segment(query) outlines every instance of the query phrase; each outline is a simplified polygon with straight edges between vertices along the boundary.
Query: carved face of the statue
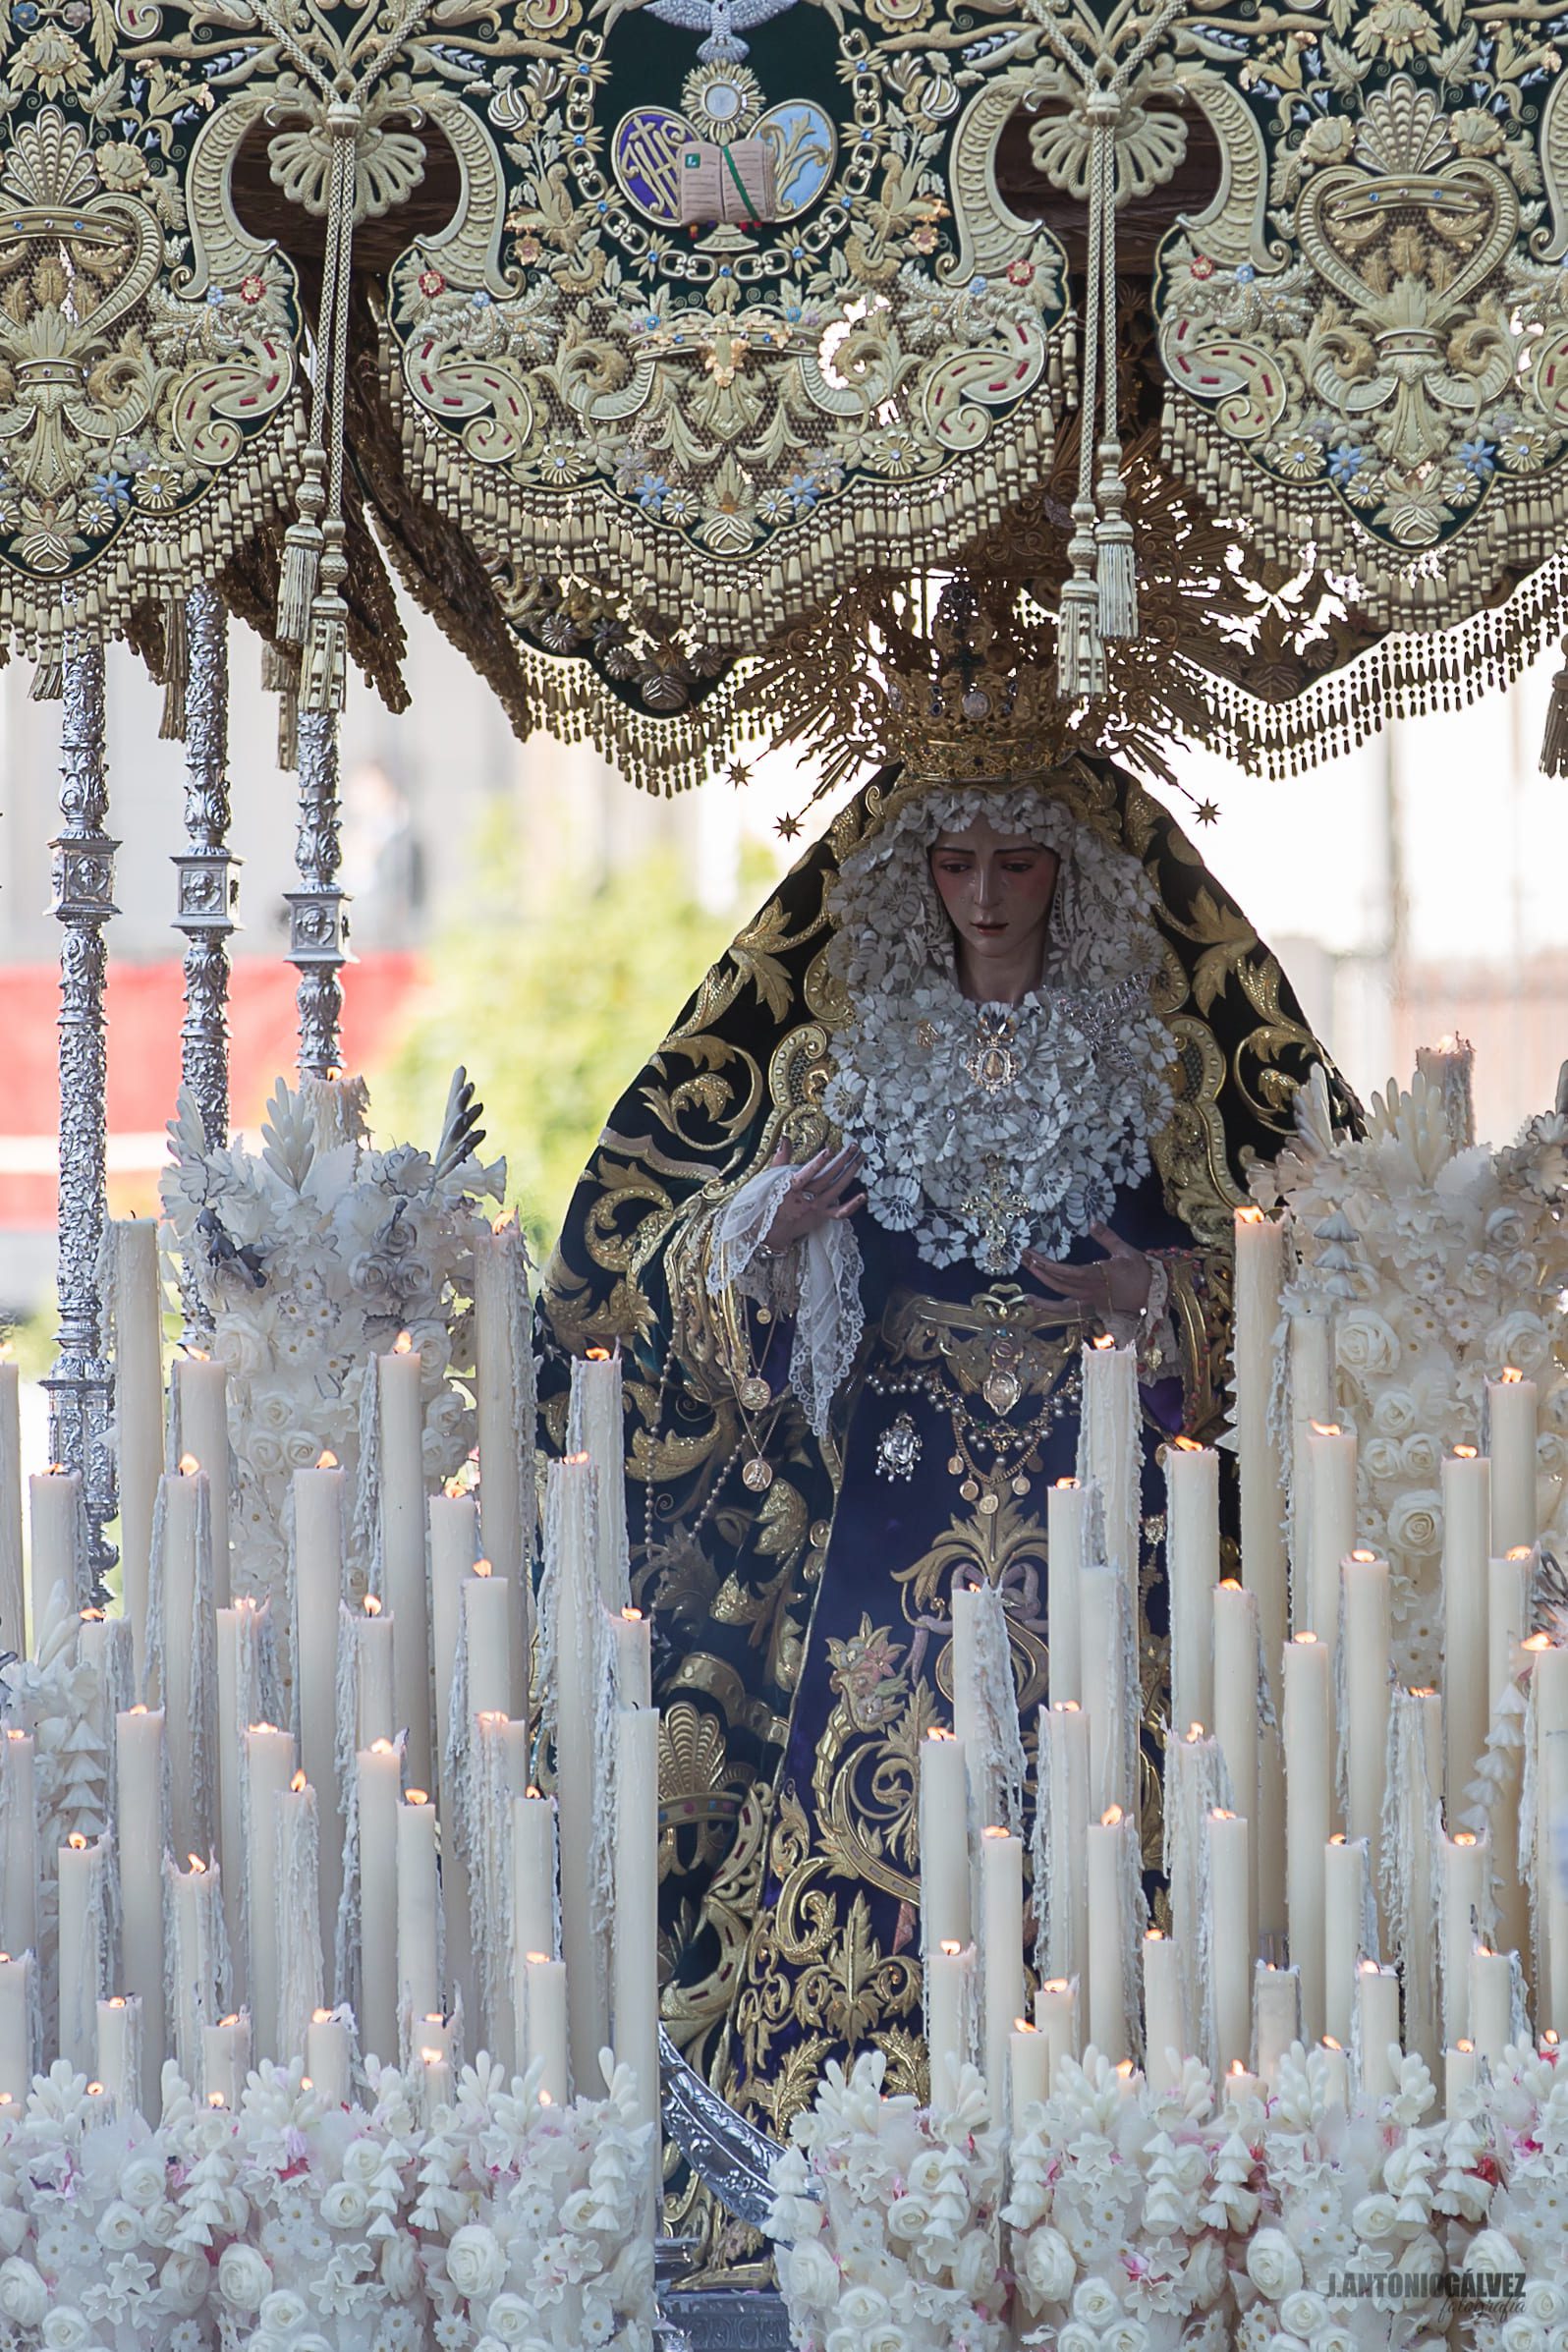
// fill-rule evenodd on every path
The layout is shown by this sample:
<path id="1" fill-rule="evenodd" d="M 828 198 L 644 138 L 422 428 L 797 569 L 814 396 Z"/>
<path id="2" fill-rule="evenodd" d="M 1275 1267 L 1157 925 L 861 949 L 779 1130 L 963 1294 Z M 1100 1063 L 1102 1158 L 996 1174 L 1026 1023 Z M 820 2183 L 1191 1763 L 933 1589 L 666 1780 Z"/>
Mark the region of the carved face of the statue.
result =
<path id="1" fill-rule="evenodd" d="M 1042 970 L 1050 913 L 1061 862 L 1054 850 L 1027 837 L 999 833 L 982 816 L 961 830 L 943 830 L 930 849 L 930 872 L 954 930 L 958 979 L 967 996 L 985 1001 L 1016 1001 L 1038 983 Z"/>

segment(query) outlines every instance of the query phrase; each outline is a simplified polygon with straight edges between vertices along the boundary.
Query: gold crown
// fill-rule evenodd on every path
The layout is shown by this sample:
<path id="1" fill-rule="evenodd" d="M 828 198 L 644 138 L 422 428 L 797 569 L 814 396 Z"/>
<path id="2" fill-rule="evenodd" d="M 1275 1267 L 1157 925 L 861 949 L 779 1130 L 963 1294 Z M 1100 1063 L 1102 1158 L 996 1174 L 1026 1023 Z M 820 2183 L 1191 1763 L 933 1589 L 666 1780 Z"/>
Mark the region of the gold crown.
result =
<path id="1" fill-rule="evenodd" d="M 1038 669 L 966 663 L 938 668 L 934 675 L 906 673 L 888 680 L 880 734 L 883 756 L 900 762 L 905 783 L 1006 783 L 1027 781 L 1046 773 L 1063 757 L 1059 707 L 1050 676 Z"/>

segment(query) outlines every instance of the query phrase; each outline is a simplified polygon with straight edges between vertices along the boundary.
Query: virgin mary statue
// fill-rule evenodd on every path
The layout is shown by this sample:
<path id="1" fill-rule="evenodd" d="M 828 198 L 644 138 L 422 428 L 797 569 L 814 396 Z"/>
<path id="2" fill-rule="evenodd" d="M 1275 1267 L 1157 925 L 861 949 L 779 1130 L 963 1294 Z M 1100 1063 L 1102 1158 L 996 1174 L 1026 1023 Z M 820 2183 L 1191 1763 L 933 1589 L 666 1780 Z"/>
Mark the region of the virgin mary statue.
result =
<path id="1" fill-rule="evenodd" d="M 888 2090 L 925 2090 L 918 1905 L 917 1758 L 925 1731 L 951 1721 L 953 1589 L 984 1579 L 1002 1589 L 1024 1724 L 1047 1694 L 1046 1488 L 1076 1468 L 1080 1350 L 1106 1329 L 1138 1349 L 1146 1445 L 1141 1680 L 1150 1738 L 1164 1725 L 1165 1624 L 1156 1449 L 1175 1432 L 1211 1440 L 1223 1424 L 1233 1216 L 1251 1157 L 1273 1154 L 1318 1051 L 1279 967 L 1158 801 L 1102 757 L 1043 757 L 1030 731 L 1027 683 L 958 667 L 923 687 L 902 726 L 904 760 L 862 788 L 712 968 L 612 1115 L 573 1202 L 546 1284 L 557 1441 L 567 1356 L 618 1342 L 623 1354 L 634 1596 L 652 1620 L 661 1750 L 664 2018 L 690 2060 L 742 2113 L 781 2134 L 834 2058 L 882 2049 Z M 1157 1856 L 1157 1826 L 1145 1812 L 1146 1860 Z"/>

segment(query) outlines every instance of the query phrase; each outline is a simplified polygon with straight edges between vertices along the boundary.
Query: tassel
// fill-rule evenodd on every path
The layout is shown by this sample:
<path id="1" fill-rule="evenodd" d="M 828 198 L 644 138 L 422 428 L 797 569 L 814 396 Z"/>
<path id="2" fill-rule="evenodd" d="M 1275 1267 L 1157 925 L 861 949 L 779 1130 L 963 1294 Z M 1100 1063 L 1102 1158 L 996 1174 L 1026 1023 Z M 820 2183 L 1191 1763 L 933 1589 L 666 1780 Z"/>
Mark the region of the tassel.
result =
<path id="1" fill-rule="evenodd" d="M 59 656 L 40 658 L 35 667 L 30 690 L 30 699 L 37 702 L 59 700 L 63 698 L 63 659 Z"/>
<path id="2" fill-rule="evenodd" d="M 1555 776 L 1568 775 L 1568 640 L 1564 640 L 1561 648 L 1566 659 L 1553 678 L 1544 729 L 1540 763 L 1542 773 Z"/>
<path id="3" fill-rule="evenodd" d="M 291 688 L 279 695 L 277 763 L 281 770 L 292 771 L 298 767 L 298 703 L 295 692 Z"/>
<path id="4" fill-rule="evenodd" d="M 308 631 L 301 662 L 299 708 L 308 713 L 342 711 L 346 698 L 347 639 L 348 610 L 340 590 L 348 569 L 343 547 L 344 526 L 340 518 L 326 523 L 318 586 L 311 606 Z"/>
<path id="5" fill-rule="evenodd" d="M 1094 575 L 1093 507 L 1089 501 L 1080 501 L 1072 508 L 1076 531 L 1068 548 L 1073 571 L 1061 591 L 1058 616 L 1058 690 L 1065 700 L 1079 700 L 1103 695 L 1105 687 L 1104 653 L 1099 625 L 1099 593 Z"/>
<path id="6" fill-rule="evenodd" d="M 1108 439 L 1098 446 L 1102 472 L 1095 491 L 1099 510 L 1095 532 L 1099 634 L 1104 639 L 1136 639 L 1140 633 L 1133 526 L 1125 513 L 1125 487 L 1120 474 L 1121 454 L 1119 443 Z"/>
<path id="7" fill-rule="evenodd" d="M 297 690 L 300 664 L 297 650 L 264 641 L 261 647 L 260 682 L 262 692 L 277 694 L 292 693 Z"/>
<path id="8" fill-rule="evenodd" d="M 305 470 L 297 497 L 298 515 L 285 533 L 277 607 L 276 636 L 280 644 L 303 646 L 307 642 L 324 546 L 320 519 L 325 503 L 324 472 L 327 458 L 323 449 L 314 444 L 305 451 Z"/>
<path id="9" fill-rule="evenodd" d="M 159 733 L 162 740 L 182 740 L 186 732 L 186 693 L 189 677 L 189 641 L 186 603 L 184 597 L 172 597 L 165 603 L 163 615 L 164 644 L 163 676 L 164 698 Z"/>

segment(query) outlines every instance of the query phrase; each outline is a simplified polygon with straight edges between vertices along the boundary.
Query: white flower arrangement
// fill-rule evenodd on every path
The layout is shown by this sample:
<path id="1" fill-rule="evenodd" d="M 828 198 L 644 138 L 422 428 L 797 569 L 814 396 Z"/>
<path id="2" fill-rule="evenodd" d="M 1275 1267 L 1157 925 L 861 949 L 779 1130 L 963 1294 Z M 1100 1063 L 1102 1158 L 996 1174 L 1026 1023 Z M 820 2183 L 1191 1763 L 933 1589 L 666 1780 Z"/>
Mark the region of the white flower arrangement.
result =
<path id="1" fill-rule="evenodd" d="M 482 1165 L 476 1155 L 478 1111 L 461 1070 L 454 1078 L 441 1139 L 433 1153 L 407 1145 L 373 1149 L 365 1133 L 364 1081 L 313 1082 L 296 1093 L 280 1079 L 270 1103 L 261 1150 L 208 1148 L 194 1097 L 181 1092 L 161 1192 L 185 1281 L 194 1285 L 213 1325 L 212 1353 L 227 1367 L 238 1495 L 232 1519 L 237 1591 L 284 1595 L 287 1503 L 292 1474 L 329 1450 L 353 1475 L 360 1465 L 362 1411 L 374 1361 L 406 1330 L 420 1357 L 425 1401 L 424 1467 L 431 1478 L 452 1477 L 468 1456 L 474 1433 L 471 1404 L 450 1375 L 473 1362 L 468 1300 L 475 1242 L 489 1221 L 481 1204 L 504 1195 L 505 1162 Z M 355 1570 L 364 1578 L 366 1535 L 363 1504 L 357 1515 Z"/>
<path id="2" fill-rule="evenodd" d="M 0 2343 L 9 2352 L 492 2352 L 515 2345 L 527 2352 L 651 2352 L 655 2315 L 652 2252 L 646 2229 L 649 2129 L 637 2124 L 630 2075 L 617 2069 L 606 2099 L 558 2108 L 537 2102 L 535 2080 L 504 2080 L 486 2061 L 464 2071 L 453 2103 L 422 2124 L 411 2083 L 391 2068 L 371 2069 L 369 2107 L 327 2107 L 295 2067 L 252 2072 L 239 2111 L 197 2107 L 173 2066 L 164 2069 L 164 2118 L 155 2132 L 138 2115 L 117 2120 L 63 2060 L 35 2082 L 25 2110 L 0 2114 Z"/>
<path id="3" fill-rule="evenodd" d="M 1320 1074 L 1297 1097 L 1297 1136 L 1273 1164 L 1254 1169 L 1253 1190 L 1262 1206 L 1286 1205 L 1299 1266 L 1283 1303 L 1332 1315 L 1339 1413 L 1358 1435 L 1358 1521 L 1364 1540 L 1387 1552 L 1395 1574 L 1395 1629 L 1400 1680 L 1415 1686 L 1434 1682 L 1440 1655 L 1441 1458 L 1457 1443 L 1482 1444 L 1486 1381 L 1511 1365 L 1539 1383 L 1538 1484 L 1543 1540 L 1560 1540 L 1568 1519 L 1568 1374 L 1553 1349 L 1556 1299 L 1568 1282 L 1568 1229 L 1557 1218 L 1568 1144 L 1568 1120 L 1554 1113 L 1533 1120 L 1506 1150 L 1457 1145 L 1438 1085 L 1418 1074 L 1409 1092 L 1374 1095 L 1364 1140 L 1334 1134 Z"/>
<path id="4" fill-rule="evenodd" d="M 799 2352 L 966 2352 L 999 2343 L 1070 2352 L 1395 2352 L 1461 2341 L 1481 2352 L 1561 2352 L 1568 2343 L 1568 2074 L 1550 2057 L 1513 2050 L 1447 2122 L 1429 2120 L 1436 2093 L 1422 2059 L 1407 2055 L 1394 2091 L 1372 2108 L 1336 2098 L 1325 2054 L 1293 2045 L 1271 2096 L 1216 2100 L 1208 2075 L 1192 2060 L 1174 2090 L 1157 2094 L 1093 2052 L 1058 2065 L 1050 2099 L 1018 2116 L 1006 2151 L 986 2125 L 983 2086 L 969 2072 L 955 2115 L 943 2119 L 880 2096 L 881 2058 L 863 2055 L 847 2079 L 835 2067 L 774 2168 L 777 2271 Z M 933 2270 L 919 2166 L 969 2136 L 978 2184 L 967 2208 L 957 2182 L 942 2271 Z M 975 2237 L 993 2251 L 998 2169 L 1005 2153 L 1002 2266 L 982 2297 L 955 2293 L 962 2249 Z M 1481 2285 L 1456 2312 L 1449 2293 L 1460 2272 Z M 904 2228 L 901 2211 L 913 2198 L 923 2211 Z"/>

